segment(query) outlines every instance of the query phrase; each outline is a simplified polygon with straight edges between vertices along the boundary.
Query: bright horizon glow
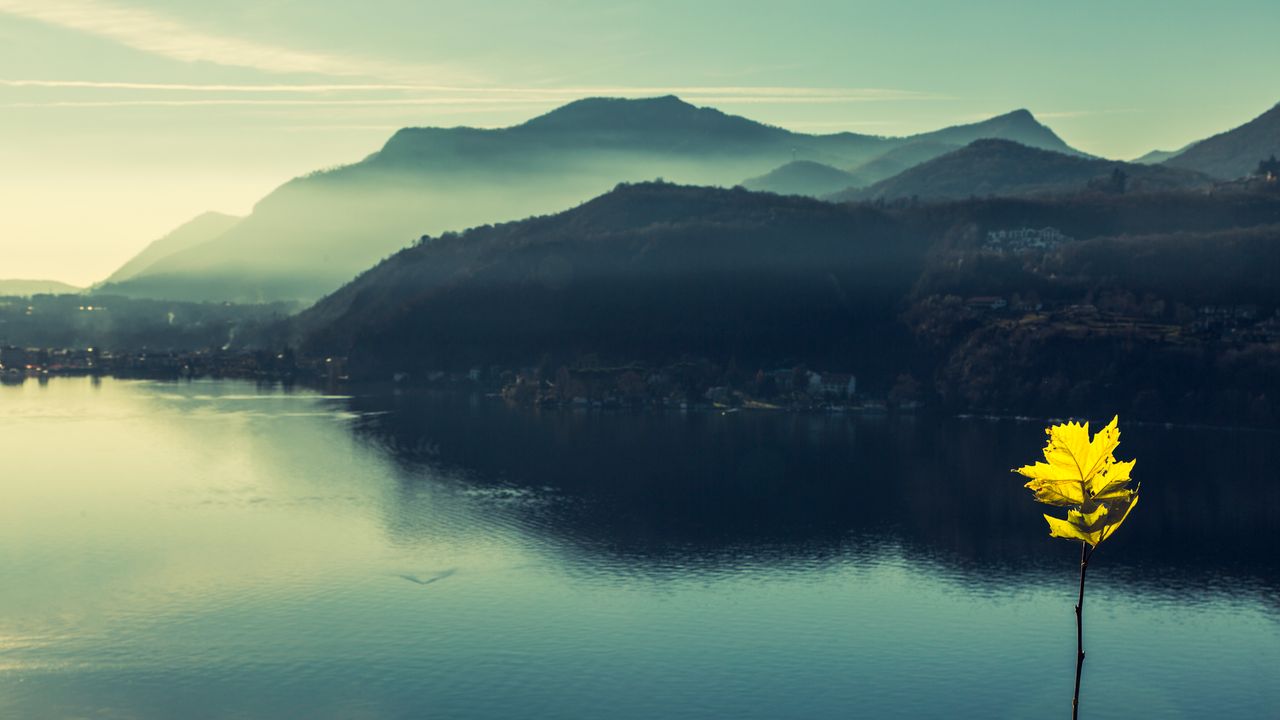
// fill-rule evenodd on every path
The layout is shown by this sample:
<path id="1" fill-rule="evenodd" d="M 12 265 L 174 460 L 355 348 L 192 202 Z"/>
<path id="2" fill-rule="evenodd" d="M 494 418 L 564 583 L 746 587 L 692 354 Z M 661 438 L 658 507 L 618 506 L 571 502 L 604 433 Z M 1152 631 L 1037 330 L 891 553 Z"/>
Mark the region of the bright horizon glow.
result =
<path id="1" fill-rule="evenodd" d="M 1004 0 L 961 6 L 940 0 L 905 3 L 824 0 L 744 9 L 726 0 L 709 0 L 694 7 L 664 0 L 643 3 L 549 1 L 533 7 L 515 0 L 497 0 L 480 7 L 426 7 L 411 0 L 376 0 L 360 5 L 232 0 L 213 6 L 193 0 L 0 0 L 0 242 L 5 250 L 0 278 L 54 279 L 82 286 L 99 281 L 153 240 L 208 209 L 242 215 L 275 186 L 312 170 L 357 160 L 378 149 L 399 126 L 509 126 L 585 96 L 644 97 L 667 94 L 799 132 L 904 135 L 982 119 L 1025 106 L 1075 148 L 1125 160 L 1155 149 L 1171 150 L 1246 122 L 1280 101 L 1261 49 L 1272 47 L 1280 6 L 1261 0 L 1239 0 L 1208 7 L 1175 7 L 1147 0 L 1108 3 L 1092 0 L 1049 8 Z"/>

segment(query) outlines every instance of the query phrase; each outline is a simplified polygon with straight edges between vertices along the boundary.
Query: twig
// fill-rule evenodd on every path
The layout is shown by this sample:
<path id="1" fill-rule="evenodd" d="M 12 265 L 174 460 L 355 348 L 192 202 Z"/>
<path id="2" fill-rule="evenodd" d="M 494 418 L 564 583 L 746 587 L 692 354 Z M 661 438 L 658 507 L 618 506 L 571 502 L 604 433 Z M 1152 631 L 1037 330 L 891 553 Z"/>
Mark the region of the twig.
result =
<path id="1" fill-rule="evenodd" d="M 1072 704 L 1072 720 L 1078 720 L 1078 706 L 1082 667 L 1085 657 L 1085 652 L 1083 648 L 1082 617 L 1085 581 L 1088 564 L 1091 553 L 1088 552 L 1088 543 L 1081 541 L 1081 550 L 1079 594 L 1075 611 L 1077 623 L 1077 656 L 1075 686 Z"/>

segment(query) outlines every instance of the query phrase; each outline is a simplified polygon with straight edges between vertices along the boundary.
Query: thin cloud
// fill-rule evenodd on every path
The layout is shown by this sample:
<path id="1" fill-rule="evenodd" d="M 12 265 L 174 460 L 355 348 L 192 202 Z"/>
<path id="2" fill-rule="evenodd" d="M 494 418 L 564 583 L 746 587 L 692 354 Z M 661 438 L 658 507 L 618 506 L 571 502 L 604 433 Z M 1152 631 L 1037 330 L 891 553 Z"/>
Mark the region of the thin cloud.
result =
<path id="1" fill-rule="evenodd" d="M 574 93 L 537 96 L 483 96 L 317 99 L 263 98 L 148 99 L 23 101 L 0 104 L 4 108 L 92 108 L 133 107 L 294 106 L 367 107 L 422 106 L 482 106 L 507 105 L 535 107 L 569 102 L 583 97 Z M 840 97 L 817 97 L 726 95 L 688 93 L 682 97 L 699 103 L 759 105 L 829 105 L 859 101 Z M 611 95 L 625 95 L 614 91 Z"/>
<path id="2" fill-rule="evenodd" d="M 1070 111 L 1031 111 L 1034 117 L 1040 120 L 1069 119 L 1092 116 L 1133 113 L 1141 111 L 1131 108 L 1115 109 L 1082 110 Z M 971 113 L 951 119 L 953 124 L 979 122 L 1009 112 L 1008 108 L 984 113 Z"/>
<path id="3" fill-rule="evenodd" d="M 1066 111 L 1055 111 L 1036 113 L 1036 116 L 1043 119 L 1068 119 L 1101 115 L 1124 114 L 1138 112 L 1138 110 L 1130 108 L 1128 109 L 1114 109 L 1092 110 Z"/>
<path id="4" fill-rule="evenodd" d="M 798 121 L 781 121 L 777 124 L 791 128 L 802 128 L 821 129 L 855 127 L 875 127 L 884 126 L 899 127 L 904 123 L 884 120 L 813 121 L 800 120 Z"/>
<path id="5" fill-rule="evenodd" d="M 546 87 L 501 87 L 481 85 L 470 86 L 404 83 L 284 84 L 204 84 L 121 81 L 19 79 L 0 79 L 0 87 L 105 90 L 124 90 L 224 93 L 302 93 L 381 92 L 449 93 L 491 97 L 504 95 L 524 99 L 562 100 L 590 96 L 625 96 L 673 94 L 704 99 L 724 99 L 762 102 L 779 101 L 858 102 L 908 101 L 951 99 L 947 96 L 901 89 L 762 86 L 594 86 Z M 11 0 L 0 0 L 1 5 Z"/>
<path id="6" fill-rule="evenodd" d="M 430 73 L 439 73 L 439 69 L 409 67 L 372 60 L 290 49 L 202 31 L 177 21 L 148 11 L 88 0 L 0 0 L 0 12 L 105 38 L 140 51 L 184 62 L 207 62 L 225 66 L 244 67 L 275 73 L 303 73 L 342 77 L 373 77 L 407 79 Z"/>
<path id="7" fill-rule="evenodd" d="M 340 84 L 205 84 L 75 80 L 22 80 L 0 79 L 0 87 L 108 90 L 131 90 L 220 93 L 224 92 L 245 93 L 324 93 L 358 91 L 390 91 L 419 89 L 426 86 L 384 83 Z"/>
<path id="8" fill-rule="evenodd" d="M 409 106 L 503 104 L 528 104 L 527 98 L 486 98 L 480 99 L 468 97 L 434 97 L 430 98 L 355 99 L 253 99 L 247 98 L 122 100 L 82 101 L 15 102 L 1 105 L 10 108 L 98 108 L 121 107 L 181 107 L 234 106 Z"/>

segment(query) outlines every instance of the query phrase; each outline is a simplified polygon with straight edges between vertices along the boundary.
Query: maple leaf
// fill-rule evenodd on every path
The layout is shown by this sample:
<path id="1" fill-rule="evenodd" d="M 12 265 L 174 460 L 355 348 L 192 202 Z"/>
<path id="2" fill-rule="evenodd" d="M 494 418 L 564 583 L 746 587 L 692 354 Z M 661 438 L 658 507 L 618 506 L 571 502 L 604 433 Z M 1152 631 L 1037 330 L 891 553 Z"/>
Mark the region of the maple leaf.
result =
<path id="1" fill-rule="evenodd" d="M 1044 459 L 1013 471 L 1031 479 L 1025 485 L 1040 503 L 1068 508 L 1066 519 L 1045 514 L 1051 536 L 1084 541 L 1094 548 L 1113 535 L 1138 502 L 1138 488 L 1128 488 L 1135 460 L 1117 461 L 1113 454 L 1119 443 L 1118 416 L 1090 439 L 1088 423 L 1067 422 L 1047 428 L 1048 442 L 1043 451 Z"/>

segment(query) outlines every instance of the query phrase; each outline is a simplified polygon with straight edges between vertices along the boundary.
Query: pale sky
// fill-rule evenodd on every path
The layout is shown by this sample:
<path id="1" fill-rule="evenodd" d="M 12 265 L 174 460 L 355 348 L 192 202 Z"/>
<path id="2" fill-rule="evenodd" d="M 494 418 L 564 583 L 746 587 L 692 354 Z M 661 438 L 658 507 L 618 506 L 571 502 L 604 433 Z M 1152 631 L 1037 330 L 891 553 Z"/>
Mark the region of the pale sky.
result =
<path id="1" fill-rule="evenodd" d="M 101 279 L 152 240 L 206 209 L 244 215 L 270 189 L 301 173 L 359 159 L 376 150 L 399 126 L 508 126 L 584 95 L 649 96 L 673 92 L 690 101 L 800 131 L 908 134 L 1027 107 L 1079 150 L 1130 159 L 1154 148 L 1170 149 L 1243 123 L 1280 101 L 1274 58 L 1280 6 L 1275 0 L 1080 0 L 1051 3 L 1020 0 L 824 0 L 759 3 L 725 0 L 576 1 L 572 0 L 364 0 L 360 3 L 290 0 L 0 0 L 0 278 L 56 279 L 82 286 Z"/>

